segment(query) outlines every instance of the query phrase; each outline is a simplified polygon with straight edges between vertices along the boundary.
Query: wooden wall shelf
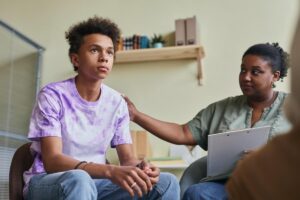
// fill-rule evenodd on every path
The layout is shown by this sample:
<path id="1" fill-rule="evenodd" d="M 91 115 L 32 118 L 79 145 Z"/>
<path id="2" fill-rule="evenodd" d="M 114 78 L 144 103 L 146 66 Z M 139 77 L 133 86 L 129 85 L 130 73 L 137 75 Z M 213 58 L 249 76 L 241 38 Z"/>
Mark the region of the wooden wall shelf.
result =
<path id="1" fill-rule="evenodd" d="M 202 85 L 203 76 L 202 71 L 202 66 L 201 61 L 204 56 L 204 51 L 202 46 L 200 45 L 187 45 L 185 46 L 176 46 L 172 47 L 156 48 L 142 49 L 132 50 L 118 51 L 116 54 L 116 58 L 115 63 L 119 64 L 128 63 L 144 62 L 157 61 L 171 60 L 188 59 L 195 59 L 197 62 L 197 66 L 198 70 L 197 77 L 199 85 Z"/>

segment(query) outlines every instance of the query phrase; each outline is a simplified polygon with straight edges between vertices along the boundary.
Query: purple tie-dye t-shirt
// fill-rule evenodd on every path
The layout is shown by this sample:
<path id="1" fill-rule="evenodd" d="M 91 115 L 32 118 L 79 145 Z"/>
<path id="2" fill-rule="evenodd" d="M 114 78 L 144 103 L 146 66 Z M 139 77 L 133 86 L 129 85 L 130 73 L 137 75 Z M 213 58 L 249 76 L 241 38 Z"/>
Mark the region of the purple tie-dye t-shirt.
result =
<path id="1" fill-rule="evenodd" d="M 114 147 L 121 144 L 132 143 L 129 128 L 129 122 L 130 122 L 127 104 L 119 93 L 103 84 L 101 86 L 101 96 L 97 102 L 89 102 L 80 97 L 75 84 L 75 79 L 72 78 L 67 80 L 50 84 L 44 87 L 39 93 L 31 118 L 28 138 L 33 141 L 31 149 L 35 158 L 32 167 L 24 173 L 25 187 L 25 191 L 29 181 L 32 176 L 45 172 L 41 157 L 40 138 L 43 137 L 53 136 L 60 137 L 62 141 L 63 153 L 79 160 L 84 160 L 90 162 L 101 163 L 105 163 L 105 157 L 106 151 L 109 146 Z"/>

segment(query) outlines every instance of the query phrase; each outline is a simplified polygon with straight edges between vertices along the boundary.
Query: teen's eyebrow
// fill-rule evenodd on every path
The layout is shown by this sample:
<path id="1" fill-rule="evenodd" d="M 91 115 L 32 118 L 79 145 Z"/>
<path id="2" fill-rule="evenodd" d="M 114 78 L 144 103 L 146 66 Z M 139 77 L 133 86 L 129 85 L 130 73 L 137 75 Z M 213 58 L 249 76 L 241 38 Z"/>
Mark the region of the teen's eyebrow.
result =
<path id="1" fill-rule="evenodd" d="M 93 47 L 101 48 L 110 49 L 114 49 L 113 46 L 103 47 L 102 45 L 96 44 L 91 44 L 88 46 Z"/>

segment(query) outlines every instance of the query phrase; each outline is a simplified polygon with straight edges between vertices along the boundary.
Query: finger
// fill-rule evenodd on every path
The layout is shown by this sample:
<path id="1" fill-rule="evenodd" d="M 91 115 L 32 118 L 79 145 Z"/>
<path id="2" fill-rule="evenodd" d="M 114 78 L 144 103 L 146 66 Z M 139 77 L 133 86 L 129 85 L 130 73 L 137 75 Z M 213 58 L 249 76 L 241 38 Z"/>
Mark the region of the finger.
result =
<path id="1" fill-rule="evenodd" d="M 140 197 L 142 197 L 143 194 L 136 181 L 129 176 L 128 177 L 126 182 L 127 184 L 126 183 L 127 187 L 128 185 L 127 190 L 133 198 L 135 194 L 139 196 Z"/>
<path id="2" fill-rule="evenodd" d="M 160 169 L 158 167 L 151 165 L 151 167 L 147 174 L 148 174 L 148 176 L 154 177 L 159 176 L 160 172 Z"/>
<path id="3" fill-rule="evenodd" d="M 148 176 L 151 177 L 155 177 L 159 176 L 160 173 L 156 171 L 149 170 L 147 173 Z"/>
<path id="4" fill-rule="evenodd" d="M 131 189 L 140 197 L 144 196 L 143 195 L 143 193 L 141 189 L 138 185 L 137 182 L 135 182 L 131 185 Z"/>
<path id="5" fill-rule="evenodd" d="M 150 163 L 146 162 L 148 161 L 143 160 L 136 166 L 141 169 L 147 174 L 151 171 L 151 167 L 150 169 L 151 166 Z"/>
<path id="6" fill-rule="evenodd" d="M 157 184 L 159 180 L 159 176 L 155 177 L 150 177 L 150 180 L 152 184 L 153 185 Z"/>
<path id="7" fill-rule="evenodd" d="M 151 163 L 149 163 L 150 168 L 154 171 L 155 170 L 161 171 L 160 170 L 157 166 L 156 166 Z"/>
<path id="8" fill-rule="evenodd" d="M 152 184 L 150 179 L 148 175 L 143 171 L 137 168 L 137 177 L 140 181 L 139 183 L 142 185 L 139 185 L 143 191 L 144 193 L 148 193 L 148 191 L 152 190 Z"/>
<path id="9" fill-rule="evenodd" d="M 137 168 L 138 166 L 138 168 L 143 170 L 144 166 L 144 160 L 141 160 L 136 166 Z"/>
<path id="10" fill-rule="evenodd" d="M 142 191 L 142 192 L 146 194 L 152 187 L 151 181 L 150 181 L 148 176 L 140 169 L 136 167 L 135 170 L 132 170 L 130 176 L 131 174 L 131 176 L 138 185 L 139 187 Z"/>
<path id="11" fill-rule="evenodd" d="M 146 162 L 148 161 L 142 160 L 141 163 L 143 167 L 143 169 L 150 169 L 151 166 L 150 163 Z"/>
<path id="12" fill-rule="evenodd" d="M 134 192 L 133 188 L 129 187 L 133 184 L 129 185 L 127 181 L 124 180 L 123 183 L 122 188 L 123 188 L 127 191 L 128 191 L 131 197 L 134 197 L 135 192 Z"/>

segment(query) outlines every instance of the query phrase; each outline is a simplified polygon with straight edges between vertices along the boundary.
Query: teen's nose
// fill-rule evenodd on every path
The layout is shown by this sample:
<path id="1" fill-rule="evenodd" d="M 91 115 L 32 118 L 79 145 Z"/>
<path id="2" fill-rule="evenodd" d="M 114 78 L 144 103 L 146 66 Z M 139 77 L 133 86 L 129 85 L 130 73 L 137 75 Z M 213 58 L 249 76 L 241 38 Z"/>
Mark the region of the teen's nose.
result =
<path id="1" fill-rule="evenodd" d="M 102 62 L 106 62 L 107 64 L 108 60 L 107 55 L 103 50 L 99 55 L 99 61 Z"/>
<path id="2" fill-rule="evenodd" d="M 101 57 L 100 60 L 100 62 L 106 62 L 107 64 L 108 60 L 109 59 L 102 57 Z"/>

